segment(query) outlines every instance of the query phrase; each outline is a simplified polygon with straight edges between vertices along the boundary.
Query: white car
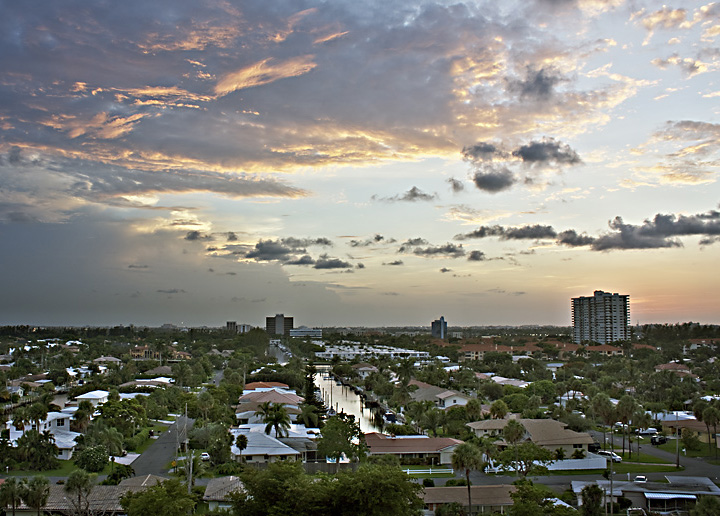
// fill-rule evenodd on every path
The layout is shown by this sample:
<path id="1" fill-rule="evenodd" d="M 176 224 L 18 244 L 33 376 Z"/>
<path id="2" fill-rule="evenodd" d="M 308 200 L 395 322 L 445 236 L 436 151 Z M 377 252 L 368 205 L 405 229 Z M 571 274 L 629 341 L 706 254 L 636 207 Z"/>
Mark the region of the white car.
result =
<path id="1" fill-rule="evenodd" d="M 614 452 L 605 450 L 602 450 L 597 452 L 598 455 L 603 456 L 609 458 L 614 462 L 618 463 L 622 461 L 622 458 Z"/>
<path id="2" fill-rule="evenodd" d="M 210 456 L 209 453 L 206 452 L 202 452 L 200 456 L 201 460 L 204 461 L 208 461 L 210 460 Z"/>
<path id="3" fill-rule="evenodd" d="M 634 478 L 634 482 L 639 483 L 646 483 L 647 481 L 647 477 L 644 475 L 639 475 Z"/>

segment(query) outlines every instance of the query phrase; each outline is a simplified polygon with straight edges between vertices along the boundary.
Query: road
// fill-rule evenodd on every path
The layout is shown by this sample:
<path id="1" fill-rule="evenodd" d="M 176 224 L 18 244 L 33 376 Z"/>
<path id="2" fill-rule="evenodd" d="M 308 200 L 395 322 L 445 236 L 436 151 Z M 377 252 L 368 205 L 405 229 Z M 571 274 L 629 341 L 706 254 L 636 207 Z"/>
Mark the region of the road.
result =
<path id="1" fill-rule="evenodd" d="M 167 476 L 168 472 L 168 464 L 175 459 L 175 455 L 177 443 L 185 440 L 185 431 L 186 425 L 184 416 L 180 416 L 169 428 L 132 463 L 133 468 L 136 476 L 143 476 L 149 474 L 163 476 Z M 187 431 L 191 431 L 194 421 L 192 418 L 187 418 Z"/>

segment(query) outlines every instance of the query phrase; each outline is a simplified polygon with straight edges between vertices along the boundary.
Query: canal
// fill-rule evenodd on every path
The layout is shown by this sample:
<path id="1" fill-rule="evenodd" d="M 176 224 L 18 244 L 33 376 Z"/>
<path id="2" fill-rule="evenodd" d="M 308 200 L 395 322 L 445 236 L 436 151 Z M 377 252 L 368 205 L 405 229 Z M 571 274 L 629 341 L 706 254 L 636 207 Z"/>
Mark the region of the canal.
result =
<path id="1" fill-rule="evenodd" d="M 359 421 L 361 431 L 365 433 L 370 432 L 381 432 L 381 427 L 375 422 L 378 416 L 370 409 L 364 406 L 360 397 L 352 390 L 348 387 L 343 385 L 338 385 L 336 381 L 328 374 L 330 370 L 330 366 L 318 366 L 315 378 L 315 385 L 320 389 L 321 395 L 326 405 L 333 408 L 338 412 L 354 415 L 357 421 Z"/>

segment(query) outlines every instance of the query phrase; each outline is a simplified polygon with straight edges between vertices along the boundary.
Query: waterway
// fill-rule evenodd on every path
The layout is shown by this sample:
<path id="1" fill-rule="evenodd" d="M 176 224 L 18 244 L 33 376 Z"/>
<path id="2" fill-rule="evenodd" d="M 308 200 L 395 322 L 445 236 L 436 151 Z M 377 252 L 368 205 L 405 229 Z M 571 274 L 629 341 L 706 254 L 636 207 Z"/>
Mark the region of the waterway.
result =
<path id="1" fill-rule="evenodd" d="M 329 366 L 317 366 L 318 373 L 315 376 L 315 385 L 320 389 L 322 397 L 328 407 L 332 406 L 338 412 L 354 415 L 357 421 L 359 421 L 361 431 L 365 433 L 370 432 L 378 432 L 382 430 L 374 421 L 376 417 L 372 410 L 366 407 L 362 402 L 361 398 L 352 390 L 348 387 L 343 385 L 337 385 L 335 379 L 328 375 L 330 369 Z"/>

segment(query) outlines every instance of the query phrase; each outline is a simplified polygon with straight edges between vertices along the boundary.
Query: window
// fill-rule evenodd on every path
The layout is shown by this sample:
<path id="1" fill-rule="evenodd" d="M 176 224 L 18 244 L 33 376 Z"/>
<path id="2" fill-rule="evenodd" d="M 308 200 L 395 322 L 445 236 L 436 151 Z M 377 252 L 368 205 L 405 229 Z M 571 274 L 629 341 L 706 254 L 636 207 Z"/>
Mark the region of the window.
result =
<path id="1" fill-rule="evenodd" d="M 63 419 L 60 419 L 56 420 L 56 427 L 65 426 L 65 420 Z"/>

